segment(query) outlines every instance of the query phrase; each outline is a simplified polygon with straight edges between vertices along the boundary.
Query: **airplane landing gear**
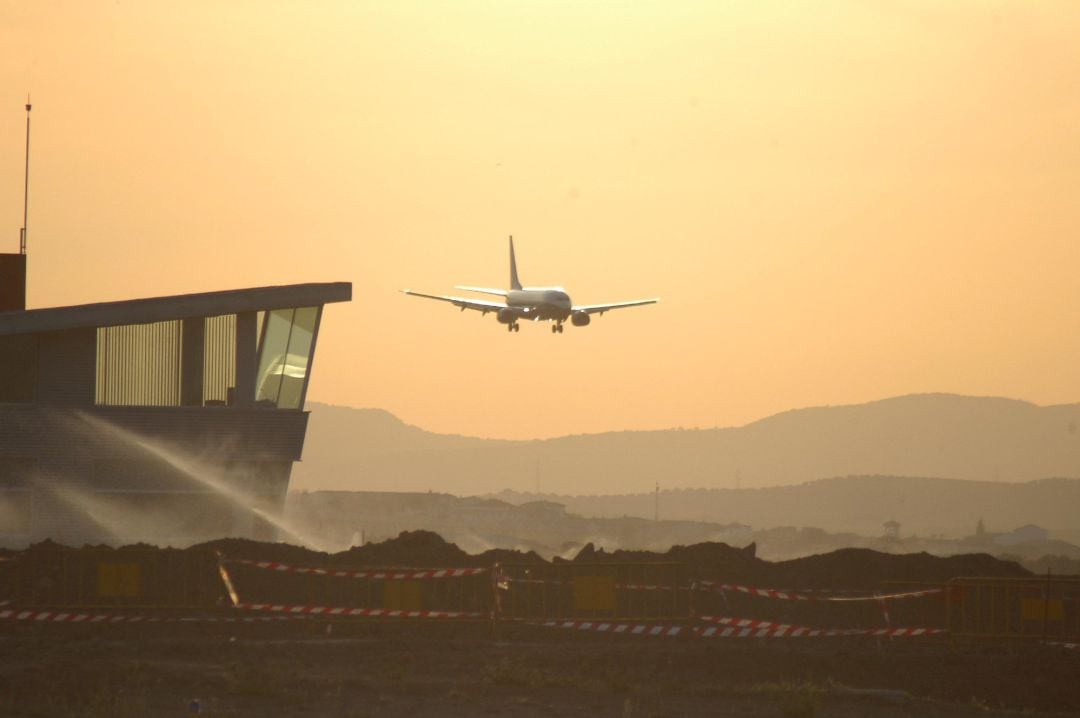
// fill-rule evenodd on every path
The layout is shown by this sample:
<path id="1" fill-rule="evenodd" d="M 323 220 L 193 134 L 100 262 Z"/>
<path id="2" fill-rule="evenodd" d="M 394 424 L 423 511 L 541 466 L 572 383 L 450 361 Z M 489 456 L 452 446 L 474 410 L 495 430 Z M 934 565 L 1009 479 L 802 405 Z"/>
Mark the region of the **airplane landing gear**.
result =
<path id="1" fill-rule="evenodd" d="M 507 325 L 508 332 L 520 332 L 520 326 L 516 321 Z"/>
<path id="2" fill-rule="evenodd" d="M 563 333 L 563 326 L 561 322 L 556 322 L 558 323 L 553 324 L 551 328 L 552 333 Z"/>

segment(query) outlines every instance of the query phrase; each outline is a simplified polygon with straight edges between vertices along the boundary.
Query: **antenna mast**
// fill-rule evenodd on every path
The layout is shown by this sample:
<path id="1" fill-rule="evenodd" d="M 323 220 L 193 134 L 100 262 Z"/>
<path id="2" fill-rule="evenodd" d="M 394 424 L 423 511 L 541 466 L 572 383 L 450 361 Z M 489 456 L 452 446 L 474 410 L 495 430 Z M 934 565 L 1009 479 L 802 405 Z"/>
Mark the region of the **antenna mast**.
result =
<path id="1" fill-rule="evenodd" d="M 25 172 L 24 173 L 24 218 L 23 225 L 20 231 L 20 254 L 26 255 L 27 251 L 27 230 L 28 208 L 28 191 L 29 169 L 30 133 L 30 114 L 31 108 L 30 97 L 28 93 L 27 102 L 25 106 L 27 115 L 26 122 Z"/>

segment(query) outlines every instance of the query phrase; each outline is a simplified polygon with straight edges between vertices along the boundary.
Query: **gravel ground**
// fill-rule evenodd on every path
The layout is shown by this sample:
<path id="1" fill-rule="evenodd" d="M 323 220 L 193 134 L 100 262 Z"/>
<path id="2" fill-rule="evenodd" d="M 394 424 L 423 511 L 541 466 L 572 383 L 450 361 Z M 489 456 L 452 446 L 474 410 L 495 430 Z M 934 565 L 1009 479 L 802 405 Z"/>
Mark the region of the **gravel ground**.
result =
<path id="1" fill-rule="evenodd" d="M 218 716 L 578 716 L 627 718 L 673 716 L 899 716 L 1080 715 L 1080 651 L 1041 645 L 951 647 L 938 640 L 803 639 L 705 640 L 592 635 L 526 626 L 502 627 L 496 638 L 487 624 L 339 623 L 302 621 L 276 624 L 39 625 L 0 624 L 0 713 L 7 716 L 175 716 L 199 714 Z"/>

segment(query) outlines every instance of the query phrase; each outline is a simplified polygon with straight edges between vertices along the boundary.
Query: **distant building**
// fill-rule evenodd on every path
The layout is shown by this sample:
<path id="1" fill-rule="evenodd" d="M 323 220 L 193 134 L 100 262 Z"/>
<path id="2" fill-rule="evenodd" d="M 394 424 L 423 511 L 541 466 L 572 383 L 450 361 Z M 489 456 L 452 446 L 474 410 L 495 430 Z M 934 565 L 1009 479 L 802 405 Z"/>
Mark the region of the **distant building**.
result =
<path id="1" fill-rule="evenodd" d="M 350 283 L 302 284 L 139 299 L 55 308 L 25 310 L 25 255 L 0 255 L 0 402 L 0 545 L 20 545 L 47 538 L 70 543 L 147 541 L 179 544 L 219 536 L 275 537 L 273 525 L 283 505 L 293 462 L 300 458 L 308 418 L 304 405 L 324 304 L 351 300 Z"/>
<path id="2" fill-rule="evenodd" d="M 542 500 L 524 502 L 517 507 L 533 518 L 556 520 L 565 518 L 566 514 L 565 506 L 560 503 Z"/>
<path id="3" fill-rule="evenodd" d="M 994 536 L 994 543 L 1003 546 L 1010 546 L 1026 543 L 1047 541 L 1049 538 L 1049 534 L 1048 530 L 1033 524 L 1027 524 L 1007 533 L 998 534 Z"/>

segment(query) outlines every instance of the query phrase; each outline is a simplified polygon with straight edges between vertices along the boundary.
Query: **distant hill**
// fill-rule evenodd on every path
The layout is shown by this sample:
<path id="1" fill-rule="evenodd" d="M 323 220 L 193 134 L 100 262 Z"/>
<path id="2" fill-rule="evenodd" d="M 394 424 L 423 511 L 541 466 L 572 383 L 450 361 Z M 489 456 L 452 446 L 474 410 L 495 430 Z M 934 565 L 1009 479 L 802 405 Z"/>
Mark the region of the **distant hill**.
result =
<path id="1" fill-rule="evenodd" d="M 1017 483 L 881 476 L 824 479 L 799 485 L 756 489 L 693 489 L 661 491 L 658 501 L 661 519 L 726 523 L 737 522 L 761 529 L 783 526 L 816 527 L 832 532 L 850 532 L 868 536 L 882 536 L 885 521 L 898 521 L 902 539 L 917 534 L 925 538 L 937 535 L 954 538 L 972 535 L 980 518 L 989 533 L 1006 533 L 1026 524 L 1036 524 L 1051 531 L 1056 537 L 1072 541 L 1080 540 L 1080 522 L 1076 516 L 1080 501 L 1080 479 L 1051 479 Z M 570 496 L 503 491 L 495 496 L 510 503 L 523 503 L 543 499 L 564 505 L 568 511 L 588 517 L 654 516 L 654 493 L 614 496 Z"/>
<path id="2" fill-rule="evenodd" d="M 380 542 L 400 534 L 432 532 L 472 555 L 488 551 L 534 552 L 547 560 L 555 556 L 579 561 L 614 560 L 639 561 L 646 558 L 637 552 L 668 553 L 669 560 L 695 562 L 695 555 L 714 552 L 742 562 L 755 558 L 781 562 L 816 555 L 813 565 L 829 564 L 825 555 L 844 549 L 848 557 L 865 556 L 873 563 L 849 572 L 860 580 L 890 564 L 921 563 L 929 556 L 968 556 L 960 561 L 974 570 L 973 560 L 992 565 L 991 556 L 1013 560 L 1038 573 L 1074 574 L 1080 566 L 1080 546 L 1047 539 L 1039 532 L 1025 531 L 1025 540 L 1004 547 L 999 538 L 1016 534 L 984 534 L 953 539 L 882 536 L 862 536 L 852 533 L 830 533 L 817 528 L 775 528 L 753 531 L 744 525 L 630 517 L 588 518 L 567 511 L 562 504 L 549 501 L 531 501 L 515 505 L 498 499 L 427 493 L 313 491 L 289 493 L 284 518 L 297 539 L 302 537 L 310 548 L 332 552 L 363 544 L 380 553 Z M 499 560 L 518 562 L 536 557 L 505 556 Z M 806 577 L 808 581 L 820 581 L 819 575 Z M 404 554 L 391 560 L 409 560 Z"/>
<path id="3" fill-rule="evenodd" d="M 461 497 L 435 492 L 427 493 L 315 491 L 311 492 L 290 492 L 286 503 L 285 518 L 289 525 L 314 545 L 339 548 L 363 541 L 379 541 L 409 530 L 433 531 L 468 551 L 479 552 L 494 548 L 534 551 L 547 558 L 556 555 L 571 557 L 588 542 L 611 549 L 627 547 L 663 551 L 674 545 L 710 541 L 742 546 L 753 541 L 750 529 L 744 526 L 685 521 L 654 521 L 641 518 L 588 518 L 567 513 L 558 503 L 536 501 L 514 504 L 489 498 Z"/>
<path id="4" fill-rule="evenodd" d="M 603 433 L 530 441 L 501 441 L 431 433 L 405 424 L 385 411 L 313 404 L 303 461 L 294 468 L 292 489 L 425 491 L 431 490 L 462 494 L 494 493 L 505 489 L 562 494 L 624 494 L 650 490 L 657 481 L 664 488 L 754 488 L 799 484 L 821 478 L 860 475 L 939 477 L 997 482 L 1020 482 L 1056 476 L 1080 476 L 1080 403 L 1043 407 L 1017 400 L 924 393 L 855 405 L 792 410 L 736 428 Z"/>

